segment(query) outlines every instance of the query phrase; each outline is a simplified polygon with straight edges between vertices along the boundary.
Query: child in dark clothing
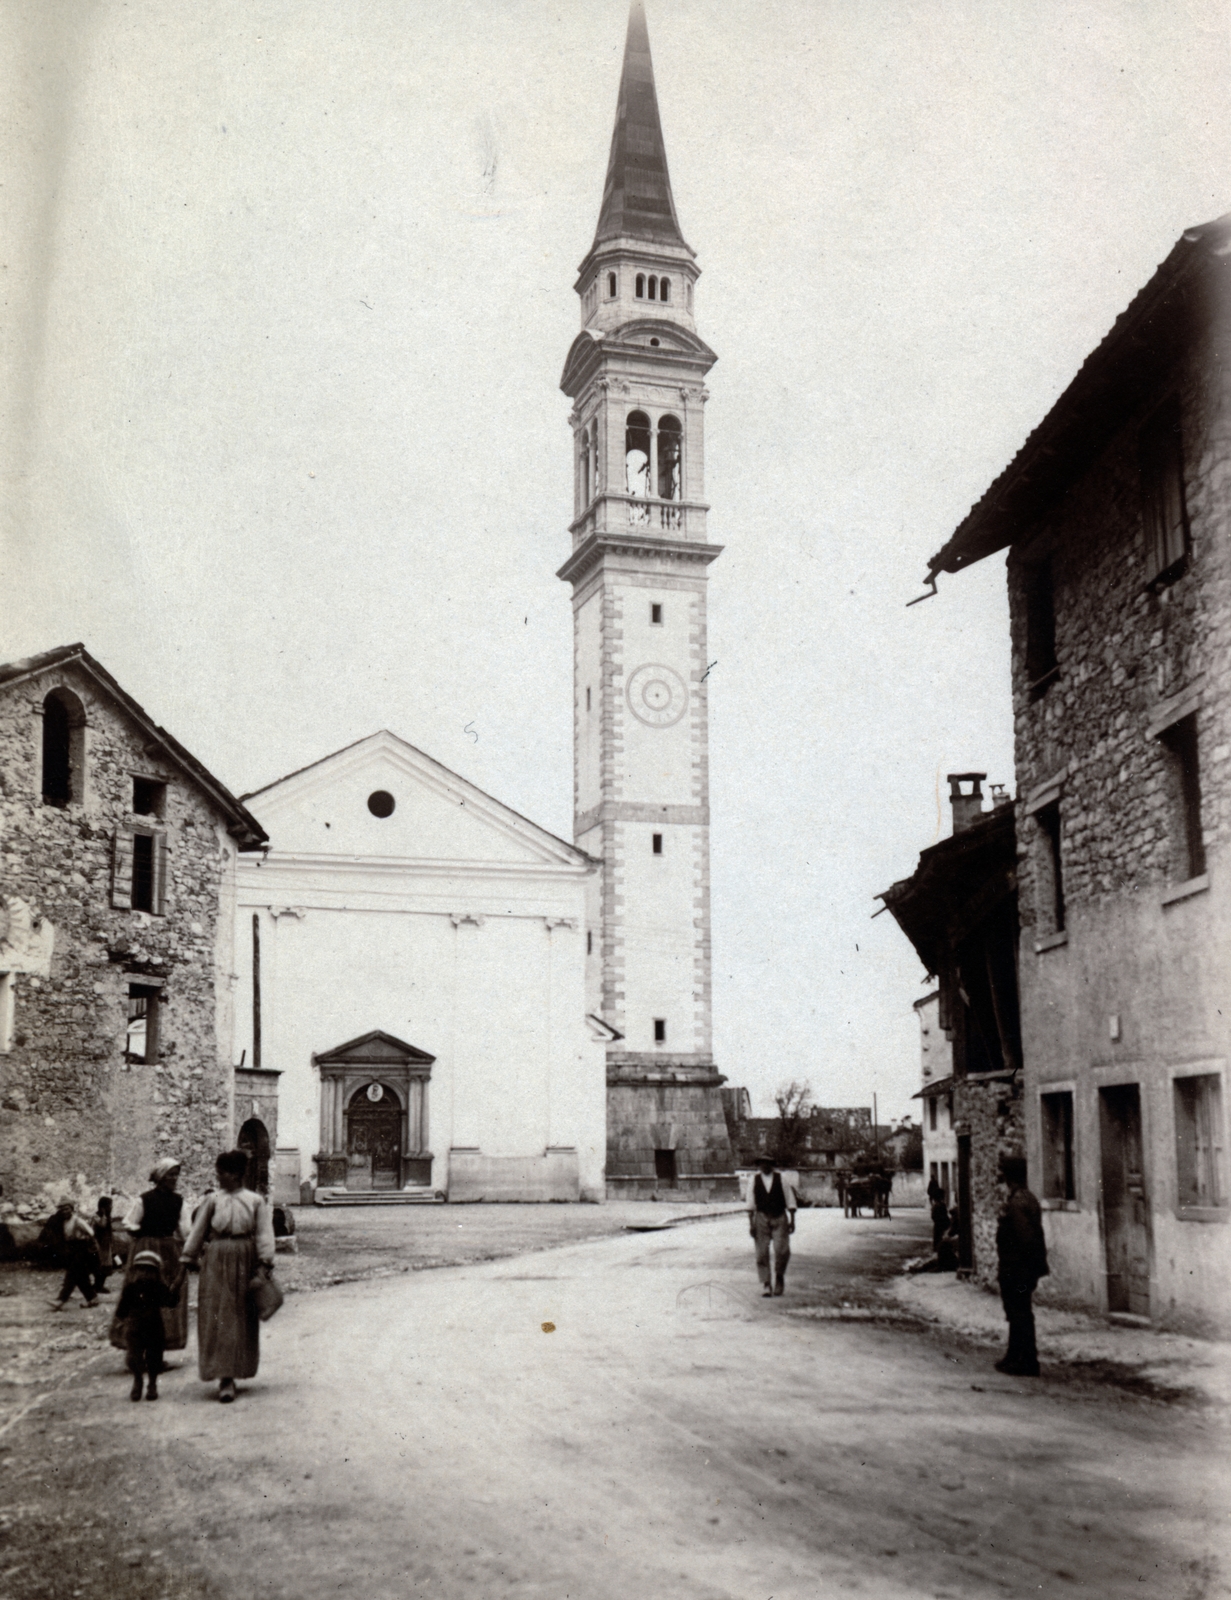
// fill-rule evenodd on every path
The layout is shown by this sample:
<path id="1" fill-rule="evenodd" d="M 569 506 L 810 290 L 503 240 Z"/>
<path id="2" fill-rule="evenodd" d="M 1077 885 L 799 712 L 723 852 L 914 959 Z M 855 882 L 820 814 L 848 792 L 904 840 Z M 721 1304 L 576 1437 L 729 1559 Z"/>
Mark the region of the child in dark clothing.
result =
<path id="1" fill-rule="evenodd" d="M 134 1256 L 132 1273 L 121 1294 L 116 1315 L 123 1327 L 128 1368 L 134 1377 L 130 1398 L 138 1402 L 142 1397 L 143 1375 L 149 1373 L 145 1398 L 152 1401 L 158 1399 L 157 1378 L 163 1364 L 165 1341 L 162 1308 L 177 1304 L 178 1290 L 164 1282 L 161 1275 L 161 1260 L 156 1252 L 142 1250 Z"/>

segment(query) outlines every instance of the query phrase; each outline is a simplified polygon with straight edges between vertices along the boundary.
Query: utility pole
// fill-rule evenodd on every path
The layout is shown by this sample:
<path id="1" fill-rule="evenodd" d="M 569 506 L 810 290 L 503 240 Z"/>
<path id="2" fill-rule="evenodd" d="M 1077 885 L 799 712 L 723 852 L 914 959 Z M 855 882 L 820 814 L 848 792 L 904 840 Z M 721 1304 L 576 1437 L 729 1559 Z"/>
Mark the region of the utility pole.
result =
<path id="1" fill-rule="evenodd" d="M 879 1134 L 878 1121 L 877 1098 L 875 1091 L 873 1097 L 873 1121 L 874 1141 L 875 1159 L 878 1166 L 880 1161 L 879 1154 Z"/>

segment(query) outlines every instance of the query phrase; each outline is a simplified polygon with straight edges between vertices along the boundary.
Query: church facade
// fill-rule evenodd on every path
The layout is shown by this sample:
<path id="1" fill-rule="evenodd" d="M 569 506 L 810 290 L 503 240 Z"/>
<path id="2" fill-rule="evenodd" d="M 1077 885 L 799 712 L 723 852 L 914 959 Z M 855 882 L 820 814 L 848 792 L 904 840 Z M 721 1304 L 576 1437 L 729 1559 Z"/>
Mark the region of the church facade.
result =
<path id="1" fill-rule="evenodd" d="M 737 1188 L 712 1049 L 706 600 L 707 570 L 722 549 L 707 540 L 704 488 L 705 377 L 717 358 L 696 332 L 693 307 L 699 268 L 681 232 L 672 197 L 643 8 L 633 0 L 608 169 L 595 240 L 577 275 L 582 327 L 568 354 L 560 386 L 573 402 L 575 508 L 571 554 L 557 574 L 571 585 L 574 611 L 575 713 L 574 841 L 603 867 L 592 888 L 587 940 L 587 1006 L 617 1034 L 607 1045 L 607 1189 L 612 1198 L 670 1190 L 732 1194 Z"/>
<path id="2" fill-rule="evenodd" d="M 603 1041 L 611 1032 L 584 1012 L 587 890 L 598 864 L 389 732 L 379 732 L 247 797 L 270 834 L 270 848 L 241 861 L 237 873 L 236 1010 L 237 1105 L 269 1126 L 276 1105 L 275 1192 L 290 1200 L 302 1182 L 317 1200 L 599 1200 L 604 1194 L 605 1098 Z"/>

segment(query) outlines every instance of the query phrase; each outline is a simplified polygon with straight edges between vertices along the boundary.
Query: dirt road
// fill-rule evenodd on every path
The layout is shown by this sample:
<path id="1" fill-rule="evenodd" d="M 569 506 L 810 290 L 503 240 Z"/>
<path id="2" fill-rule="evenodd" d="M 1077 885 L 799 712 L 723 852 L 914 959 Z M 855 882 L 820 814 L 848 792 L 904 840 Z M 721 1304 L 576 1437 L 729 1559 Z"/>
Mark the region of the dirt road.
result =
<path id="1" fill-rule="evenodd" d="M 267 1333 L 261 1374 L 229 1409 L 216 1404 L 190 1367 L 169 1377 L 158 1405 L 133 1405 L 111 1364 L 76 1380 L 14 1429 L 3 1505 L 30 1532 L 43 1517 L 43 1558 L 18 1538 L 15 1562 L 0 1558 L 0 1592 L 17 1600 L 174 1600 L 205 1595 L 285 1600 L 502 1597 L 532 1600 L 812 1600 L 838 1594 L 881 1600 L 1032 1595 L 1201 1600 L 1224 1594 L 1225 1439 L 1212 1415 L 1063 1376 L 1034 1382 L 999 1377 L 985 1351 L 965 1350 L 931 1333 L 791 1315 L 801 1295 L 822 1301 L 825 1281 L 857 1282 L 851 1251 L 887 1247 L 901 1223 L 845 1226 L 834 1213 L 800 1213 L 795 1299 L 760 1300 L 741 1218 L 587 1243 L 494 1263 L 352 1284 L 292 1298 Z"/>

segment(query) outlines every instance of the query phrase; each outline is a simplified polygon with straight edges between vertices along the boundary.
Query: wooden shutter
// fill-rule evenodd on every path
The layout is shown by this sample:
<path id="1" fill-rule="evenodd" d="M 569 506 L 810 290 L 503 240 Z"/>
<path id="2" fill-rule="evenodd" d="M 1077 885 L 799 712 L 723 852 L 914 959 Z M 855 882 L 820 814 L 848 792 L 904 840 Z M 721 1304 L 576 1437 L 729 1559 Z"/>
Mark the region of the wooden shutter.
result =
<path id="1" fill-rule="evenodd" d="M 1183 481 L 1183 458 L 1178 406 L 1169 402 L 1147 425 L 1141 440 L 1141 465 L 1143 496 L 1143 516 L 1146 540 L 1146 575 L 1151 581 L 1183 558 L 1187 547 L 1186 518 Z"/>
<path id="2" fill-rule="evenodd" d="M 153 836 L 153 879 L 151 908 L 154 914 L 162 916 L 165 912 L 165 906 L 167 871 L 167 842 L 165 834 L 159 833 Z"/>
<path id="3" fill-rule="evenodd" d="M 131 909 L 132 900 L 133 850 L 132 834 L 128 830 L 118 829 L 114 837 L 112 868 L 111 903 L 114 908 Z"/>

